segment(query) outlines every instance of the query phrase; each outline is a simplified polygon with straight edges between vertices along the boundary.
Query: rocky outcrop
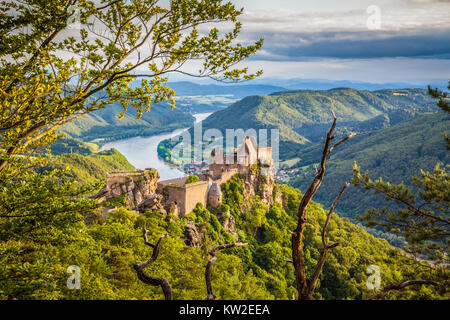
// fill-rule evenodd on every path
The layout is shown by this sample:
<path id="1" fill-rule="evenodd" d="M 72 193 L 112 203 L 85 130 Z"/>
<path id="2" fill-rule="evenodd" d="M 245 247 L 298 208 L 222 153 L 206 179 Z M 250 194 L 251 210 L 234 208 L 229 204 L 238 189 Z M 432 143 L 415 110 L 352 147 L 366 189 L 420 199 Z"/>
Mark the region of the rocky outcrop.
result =
<path id="1" fill-rule="evenodd" d="M 99 192 L 94 198 L 101 202 L 114 198 L 118 198 L 124 196 L 128 207 L 138 209 L 141 213 L 148 209 L 162 209 L 161 202 L 162 196 L 156 194 L 157 184 L 159 177 L 159 175 L 157 171 L 153 169 L 146 169 L 144 170 L 137 170 L 129 172 L 121 172 L 109 174 L 107 176 L 106 187 Z"/>
<path id="2" fill-rule="evenodd" d="M 189 220 L 186 224 L 184 232 L 185 240 L 186 245 L 193 247 L 198 247 L 202 245 L 203 241 L 203 236 L 200 230 L 200 225 L 195 223 Z"/>
<path id="3" fill-rule="evenodd" d="M 244 176 L 244 199 L 248 200 L 258 195 L 263 203 L 269 206 L 273 205 L 274 201 L 273 196 L 275 183 L 274 180 L 274 175 L 269 172 L 266 172 L 264 167 L 262 168 L 253 168 L 248 174 Z"/>
<path id="4" fill-rule="evenodd" d="M 225 212 L 222 212 L 217 216 L 223 227 L 225 231 L 231 233 L 238 242 L 239 239 L 236 227 L 236 222 L 235 217 L 231 215 L 229 211 Z"/>
<path id="5" fill-rule="evenodd" d="M 179 208 L 176 204 L 172 203 L 168 204 L 165 206 L 166 210 L 170 215 L 178 217 L 179 215 Z"/>
<path id="6" fill-rule="evenodd" d="M 166 211 L 163 207 L 161 203 L 163 199 L 163 196 L 159 194 L 153 194 L 149 195 L 146 195 L 141 203 L 139 203 L 137 208 L 139 212 L 145 212 L 148 210 L 158 210 L 164 214 L 165 215 L 166 215 Z"/>

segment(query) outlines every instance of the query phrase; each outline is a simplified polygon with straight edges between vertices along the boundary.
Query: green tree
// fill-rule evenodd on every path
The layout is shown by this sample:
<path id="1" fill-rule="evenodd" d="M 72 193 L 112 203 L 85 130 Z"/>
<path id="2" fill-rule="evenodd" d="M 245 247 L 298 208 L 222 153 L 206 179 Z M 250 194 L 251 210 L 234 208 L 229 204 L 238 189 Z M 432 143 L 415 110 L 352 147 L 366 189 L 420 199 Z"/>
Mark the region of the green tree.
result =
<path id="1" fill-rule="evenodd" d="M 60 171 L 36 173 L 35 169 L 47 164 L 47 147 L 58 139 L 57 129 L 62 125 L 84 116 L 90 112 L 118 102 L 123 108 L 120 118 L 130 106 L 135 109 L 137 119 L 150 110 L 152 104 L 170 99 L 172 109 L 175 103 L 175 92 L 166 86 L 168 73 L 179 73 L 196 77 L 207 77 L 220 81 L 238 81 L 252 79 L 263 72 L 252 73 L 246 68 L 237 68 L 237 64 L 258 50 L 262 45 L 262 40 L 247 46 L 235 42 L 242 28 L 238 18 L 242 12 L 229 2 L 220 0 L 173 0 L 165 5 L 159 0 L 103 0 L 99 1 L 79 0 L 0 0 L 0 143 L 0 279 L 12 280 L 0 288 L 0 295 L 15 298 L 43 297 L 58 298 L 60 293 L 45 295 L 55 287 L 56 280 L 45 282 L 47 278 L 56 279 L 55 272 L 65 271 L 65 261 L 59 255 L 67 250 L 64 246 L 67 240 L 80 246 L 86 227 L 84 223 L 98 207 L 97 201 L 86 199 L 86 192 L 91 192 L 99 186 L 78 188 L 62 181 Z M 119 222 L 108 225 L 112 246 L 119 247 L 116 251 L 124 251 L 129 244 L 131 233 L 124 231 Z M 194 73 L 187 66 L 191 61 L 201 62 Z M 232 28 L 221 32 L 216 26 L 223 23 Z M 19 285 L 22 280 L 30 286 Z M 48 291 L 40 290 L 47 285 Z"/>
<path id="2" fill-rule="evenodd" d="M 0 77 L 0 173 L 12 175 L 19 168 L 28 167 L 36 158 L 30 158 L 59 137 L 55 132 L 58 127 L 115 102 L 123 106 L 122 116 L 128 107 L 136 108 L 137 118 L 150 110 L 151 104 L 170 99 L 174 108 L 174 91 L 166 86 L 168 73 L 178 73 L 198 77 L 208 77 L 222 81 L 235 81 L 252 79 L 262 72 L 249 73 L 247 68 L 236 68 L 237 64 L 258 50 L 262 45 L 262 39 L 248 46 L 235 43 L 241 29 L 241 23 L 237 20 L 243 9 L 238 9 L 229 2 L 221 0 L 173 0 L 166 6 L 155 0 L 114 1 L 103 0 L 99 3 L 86 0 L 42 0 L 8 1 L 2 0 L 0 4 Z M 184 66 L 194 59 L 202 62 L 197 72 L 191 72 Z M 215 25 L 224 22 L 232 23 L 231 31 L 221 33 Z M 138 78 L 142 79 L 139 86 L 132 83 Z"/>
<path id="3" fill-rule="evenodd" d="M 448 94 L 447 92 L 444 92 L 436 88 L 434 89 L 430 87 L 432 86 L 428 86 L 428 90 L 430 95 L 435 98 L 439 99 L 437 106 L 447 113 L 450 113 L 450 104 Z M 446 141 L 447 145 L 446 146 L 447 150 L 450 150 L 450 137 L 447 136 L 447 133 L 444 133 L 444 137 Z M 447 87 L 450 91 L 450 80 Z"/>
<path id="4" fill-rule="evenodd" d="M 370 178 L 368 170 L 362 174 L 361 169 L 355 162 L 353 168 L 354 177 L 352 181 L 354 186 L 361 186 L 378 194 L 384 194 L 386 200 L 395 203 L 393 207 L 375 208 L 368 209 L 365 214 L 358 217 L 369 227 L 378 227 L 388 232 L 402 236 L 408 244 L 402 249 L 422 262 L 422 268 L 412 275 L 413 279 L 409 279 L 399 284 L 389 284 L 373 298 L 383 298 L 390 290 L 399 290 L 412 285 L 430 284 L 435 286 L 443 292 L 448 291 L 448 286 L 450 279 L 450 274 L 448 269 L 450 238 L 450 177 L 448 173 L 449 164 L 443 167 L 438 163 L 435 167 L 433 172 L 426 172 L 421 170 L 420 175 L 415 174 L 412 178 L 412 184 L 414 189 L 407 187 L 402 183 L 395 185 L 385 182 L 379 177 L 375 182 Z M 438 105 L 444 112 L 450 112 L 449 105 L 447 99 L 447 94 L 436 89 L 434 90 L 429 87 L 429 91 L 432 96 L 440 99 Z M 446 135 L 447 149 L 449 149 L 449 140 Z"/>
<path id="5" fill-rule="evenodd" d="M 185 182 L 185 184 L 187 184 L 194 183 L 199 181 L 199 177 L 195 175 L 190 175 Z"/>

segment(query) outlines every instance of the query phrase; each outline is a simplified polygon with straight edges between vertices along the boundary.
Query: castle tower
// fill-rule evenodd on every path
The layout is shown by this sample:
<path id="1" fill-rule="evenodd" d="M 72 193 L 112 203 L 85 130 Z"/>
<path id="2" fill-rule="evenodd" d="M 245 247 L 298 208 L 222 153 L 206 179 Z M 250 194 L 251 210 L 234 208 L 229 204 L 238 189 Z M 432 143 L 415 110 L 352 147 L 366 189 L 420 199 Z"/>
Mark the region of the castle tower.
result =
<path id="1" fill-rule="evenodd" d="M 210 188 L 208 194 L 208 203 L 213 207 L 217 207 L 221 204 L 222 200 L 222 193 L 220 187 L 217 183 L 213 183 Z"/>
<path id="2" fill-rule="evenodd" d="M 246 136 L 243 141 L 243 143 L 239 148 L 237 152 L 238 154 L 238 164 L 244 166 L 249 166 L 256 163 L 257 162 L 258 152 L 258 146 L 256 140 L 256 138 L 252 136 Z"/>

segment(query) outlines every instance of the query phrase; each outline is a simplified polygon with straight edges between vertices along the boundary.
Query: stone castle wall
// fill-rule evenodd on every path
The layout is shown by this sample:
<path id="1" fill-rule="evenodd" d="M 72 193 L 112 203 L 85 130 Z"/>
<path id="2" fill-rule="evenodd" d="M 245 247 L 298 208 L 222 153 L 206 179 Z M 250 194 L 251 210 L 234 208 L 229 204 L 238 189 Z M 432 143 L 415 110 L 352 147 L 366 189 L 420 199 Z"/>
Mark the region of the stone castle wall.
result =
<path id="1" fill-rule="evenodd" d="M 198 182 L 189 184 L 185 186 L 186 192 L 186 199 L 184 211 L 186 211 L 181 214 L 185 214 L 190 212 L 196 207 L 197 203 L 201 203 L 205 208 L 207 204 L 208 186 L 208 182 L 204 181 L 200 181 Z"/>
<path id="2" fill-rule="evenodd" d="M 272 148 L 262 148 L 257 145 L 254 138 L 246 137 L 240 148 L 234 149 L 229 154 L 225 154 L 221 148 L 211 152 L 209 172 L 203 175 L 201 181 L 185 185 L 187 177 L 160 181 L 158 172 L 153 169 L 138 170 L 127 172 L 115 172 L 107 175 L 107 185 L 97 198 L 106 199 L 123 195 L 127 195 L 128 204 L 144 211 L 148 207 L 160 207 L 169 208 L 176 204 L 179 214 L 184 215 L 190 212 L 200 203 L 205 206 L 209 203 L 214 206 L 218 206 L 221 201 L 221 196 L 209 194 L 210 188 L 214 183 L 219 189 L 222 184 L 228 182 L 236 173 L 245 176 L 254 176 L 249 168 L 259 160 L 265 169 L 270 169 L 272 162 Z M 261 189 L 255 181 L 249 179 L 248 183 L 257 189 Z M 270 194 L 270 190 L 263 189 L 264 193 Z M 157 194 L 160 200 L 155 201 Z M 148 204 L 147 207 L 142 205 Z"/>
<path id="3" fill-rule="evenodd" d="M 170 206 L 171 204 L 175 204 L 178 208 L 180 214 L 186 214 L 186 189 L 183 187 L 171 185 L 167 186 L 166 185 L 162 191 L 163 197 L 164 195 L 164 202 Z"/>
<path id="4" fill-rule="evenodd" d="M 199 182 L 188 184 L 189 185 L 180 186 L 172 184 L 168 185 L 162 187 L 161 191 L 165 199 L 164 198 L 165 203 L 169 205 L 173 203 L 178 206 L 179 212 L 182 216 L 192 211 L 196 207 L 197 203 L 201 203 L 205 208 L 207 204 L 208 182 L 204 181 L 199 181 Z"/>

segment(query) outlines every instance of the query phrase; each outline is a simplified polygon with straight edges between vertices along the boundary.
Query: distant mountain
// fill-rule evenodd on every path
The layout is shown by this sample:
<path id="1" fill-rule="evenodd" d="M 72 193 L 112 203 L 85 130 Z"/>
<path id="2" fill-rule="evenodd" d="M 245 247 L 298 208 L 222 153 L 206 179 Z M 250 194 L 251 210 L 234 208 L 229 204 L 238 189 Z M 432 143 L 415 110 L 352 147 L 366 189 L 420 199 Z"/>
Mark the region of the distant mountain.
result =
<path id="1" fill-rule="evenodd" d="M 156 104 L 152 106 L 150 112 L 144 113 L 140 119 L 136 119 L 136 111 L 133 109 L 128 109 L 121 120 L 117 118 L 122 111 L 122 107 L 118 104 L 110 105 L 103 109 L 92 112 L 81 118 L 72 122 L 62 126 L 61 131 L 67 134 L 71 137 L 80 139 L 84 141 L 89 141 L 99 139 L 106 140 L 114 140 L 137 136 L 147 136 L 171 131 L 180 128 L 189 127 L 194 123 L 195 119 L 192 115 L 181 111 L 179 108 L 171 109 L 168 103 L 165 102 L 160 104 Z"/>
<path id="2" fill-rule="evenodd" d="M 450 164 L 450 154 L 445 148 L 445 142 L 443 138 L 443 133 L 450 128 L 450 116 L 442 112 L 425 114 L 411 120 L 367 134 L 357 136 L 338 147 L 333 153 L 327 163 L 327 171 L 322 185 L 314 199 L 326 206 L 330 206 L 335 197 L 346 181 L 350 181 L 353 175 L 352 170 L 353 161 L 357 162 L 363 171 L 368 170 L 372 179 L 382 177 L 384 181 L 395 183 L 403 182 L 407 185 L 411 185 L 411 178 L 414 173 L 419 173 L 421 169 L 431 172 L 437 163 Z M 347 216 L 355 218 L 357 214 L 363 214 L 366 209 L 373 207 L 383 207 L 386 203 L 383 196 L 374 194 L 361 188 L 350 187 L 339 202 L 339 210 Z M 304 168 L 299 177 L 289 182 L 289 185 L 305 190 L 313 180 L 313 171 L 312 164 L 320 161 L 320 149 L 322 145 L 318 144 L 314 147 L 299 155 L 301 159 L 297 166 Z"/>
<path id="3" fill-rule="evenodd" d="M 426 90 L 420 89 L 412 89 L 369 91 L 362 91 L 346 88 L 338 88 L 324 91 L 308 90 L 284 91 L 267 95 L 249 96 L 224 109 L 213 114 L 203 121 L 203 130 L 212 129 L 219 129 L 225 137 L 226 129 L 267 129 L 276 128 L 280 129 L 280 158 L 283 160 L 296 157 L 300 151 L 320 141 L 324 136 L 332 120 L 331 109 L 335 112 L 340 125 L 336 135 L 343 135 L 349 132 L 368 132 L 393 125 L 426 112 L 436 111 L 435 101 L 431 99 Z"/>
<path id="4" fill-rule="evenodd" d="M 178 82 L 169 82 L 168 87 L 172 88 L 176 93 L 177 96 L 195 96 L 218 95 L 231 95 L 236 98 L 241 98 L 252 95 L 270 94 L 271 93 L 286 90 L 284 87 L 264 84 L 225 84 L 221 85 L 213 84 L 201 84 L 185 81 Z"/>
<path id="5" fill-rule="evenodd" d="M 315 79 L 304 79 L 298 78 L 288 79 L 266 78 L 259 79 L 252 80 L 248 83 L 262 85 L 269 85 L 280 86 L 290 90 L 327 90 L 340 87 L 346 87 L 359 90 L 380 90 L 388 88 L 392 89 L 413 88 L 426 89 L 429 84 L 442 90 L 446 90 L 448 80 L 434 80 L 424 83 L 403 83 L 398 82 L 384 83 L 373 83 L 357 81 L 341 80 Z"/>
<path id="6" fill-rule="evenodd" d="M 168 86 L 176 91 L 176 108 L 172 111 L 166 102 L 154 105 L 149 113 L 144 113 L 141 119 L 136 119 L 136 114 L 134 110 L 127 110 L 122 120 L 117 118 L 123 108 L 118 104 L 111 105 L 104 109 L 95 111 L 74 122 L 64 125 L 60 131 L 65 133 L 72 137 L 87 141 L 98 139 L 112 140 L 138 136 L 147 136 L 191 126 L 195 119 L 190 115 L 197 113 L 206 113 L 224 109 L 241 98 L 249 95 L 266 94 L 282 90 L 283 87 L 267 85 L 235 85 L 197 84 L 192 82 L 183 81 L 169 83 Z"/>

